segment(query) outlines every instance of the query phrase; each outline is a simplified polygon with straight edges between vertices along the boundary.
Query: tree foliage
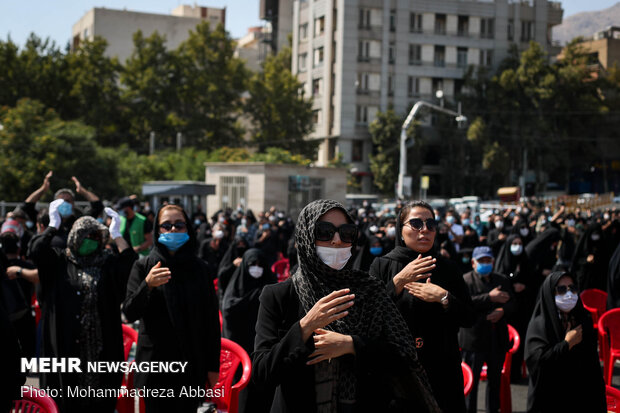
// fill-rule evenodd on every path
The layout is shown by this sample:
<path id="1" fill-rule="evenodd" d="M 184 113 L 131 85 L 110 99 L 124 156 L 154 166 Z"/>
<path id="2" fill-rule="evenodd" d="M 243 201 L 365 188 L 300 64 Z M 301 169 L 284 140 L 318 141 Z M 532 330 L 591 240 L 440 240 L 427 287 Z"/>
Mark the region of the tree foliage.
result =
<path id="1" fill-rule="evenodd" d="M 270 146 L 276 146 L 311 159 L 315 157 L 318 146 L 318 141 L 304 139 L 313 131 L 312 114 L 312 99 L 304 97 L 302 85 L 290 71 L 291 49 L 287 46 L 275 56 L 268 56 L 264 64 L 262 71 L 254 74 L 250 80 L 248 88 L 250 96 L 246 103 L 246 110 L 253 120 L 255 127 L 253 133 L 260 152 Z"/>

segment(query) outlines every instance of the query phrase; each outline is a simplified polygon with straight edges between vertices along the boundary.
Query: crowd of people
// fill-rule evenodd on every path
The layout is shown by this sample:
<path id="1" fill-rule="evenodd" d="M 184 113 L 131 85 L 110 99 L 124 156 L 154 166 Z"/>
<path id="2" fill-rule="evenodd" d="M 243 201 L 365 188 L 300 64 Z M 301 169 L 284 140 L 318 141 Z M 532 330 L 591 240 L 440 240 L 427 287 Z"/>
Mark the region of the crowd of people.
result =
<path id="1" fill-rule="evenodd" d="M 481 217 L 475 210 L 436 210 L 423 201 L 399 202 L 395 209 L 347 208 L 332 200 L 311 201 L 296 218 L 274 208 L 257 213 L 243 208 L 220 210 L 209 217 L 199 209 L 188 214 L 182 205 L 166 204 L 156 211 L 133 196 L 119 198 L 108 206 L 73 177 L 75 189 L 59 188 L 46 208 L 37 211 L 36 204 L 51 191 L 51 171 L 37 190 L 0 221 L 0 324 L 2 331 L 0 354 L 13 383 L 1 390 L 2 409 L 6 409 L 26 377 L 19 370 L 19 357 L 76 357 L 83 361 L 124 361 L 121 323 L 138 324 L 137 361 L 187 361 L 189 368 L 181 374 L 136 373 L 135 387 L 178 389 L 184 386 L 214 386 L 219 376 L 220 335 L 235 341 L 253 358 L 252 380 L 240 397 L 240 412 L 346 412 L 377 411 L 476 412 L 478 384 L 483 365 L 487 364 L 486 412 L 498 412 L 502 364 L 509 345 L 509 324 L 517 331 L 523 344 L 513 357 L 512 381 L 523 381 L 521 365 L 525 360 L 529 374 L 528 411 L 605 411 L 604 386 L 591 319 L 579 298 L 579 292 L 593 287 L 608 292 L 608 308 L 620 307 L 620 210 L 568 210 L 564 205 L 553 211 L 534 200 Z M 40 373 L 40 386 L 54 388 L 70 386 L 113 388 L 121 386 L 121 374 L 72 373 Z M 202 401 L 199 397 L 145 398 L 146 412 L 195 411 Z M 114 412 L 115 398 L 84 399 L 57 398 L 61 411 Z M 475 383 L 468 398 L 463 395 L 462 360 L 472 368 Z M 272 268 L 286 259 L 289 279 L 278 279 Z M 36 323 L 32 308 L 33 296 L 41 306 L 40 322 Z M 84 212 L 74 205 L 78 195 L 90 203 Z M 556 397 L 558 387 L 579 398 Z"/>

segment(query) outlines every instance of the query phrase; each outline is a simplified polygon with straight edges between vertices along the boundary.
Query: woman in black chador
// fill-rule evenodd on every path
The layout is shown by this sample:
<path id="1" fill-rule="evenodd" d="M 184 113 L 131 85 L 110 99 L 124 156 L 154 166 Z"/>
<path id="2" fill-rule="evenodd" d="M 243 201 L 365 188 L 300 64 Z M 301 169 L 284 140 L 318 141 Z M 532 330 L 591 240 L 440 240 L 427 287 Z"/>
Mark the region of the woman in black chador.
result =
<path id="1" fill-rule="evenodd" d="M 533 413 L 564 412 L 583 412 L 602 413 L 606 412 L 605 384 L 599 363 L 596 345 L 596 336 L 592 326 L 592 319 L 579 298 L 578 291 L 573 278 L 565 272 L 553 272 L 545 280 L 541 288 L 531 321 L 528 328 L 525 344 L 525 356 L 530 375 L 530 381 L 528 395 L 528 412 Z"/>
<path id="2" fill-rule="evenodd" d="M 538 291 L 538 287 L 535 283 L 533 268 L 528 257 L 524 247 L 525 243 L 524 238 L 519 234 L 512 234 L 507 237 L 505 242 L 500 249 L 499 254 L 495 262 L 494 271 L 504 275 L 508 277 L 512 286 L 517 309 L 507 317 L 507 322 L 516 329 L 521 339 L 524 340 L 528 325 L 532 313 Z M 514 368 L 511 369 L 511 381 L 516 382 L 521 381 L 521 368 L 523 360 L 523 346 L 521 346 L 513 356 L 513 364 Z"/>
<path id="3" fill-rule="evenodd" d="M 253 380 L 260 385 L 277 387 L 271 412 L 336 412 L 343 413 L 368 411 L 387 412 L 440 412 L 426 381 L 426 376 L 417 359 L 413 340 L 399 312 L 386 294 L 381 283 L 366 273 L 352 269 L 351 248 L 357 238 L 357 229 L 352 219 L 341 204 L 330 200 L 318 200 L 309 204 L 301 211 L 296 229 L 299 267 L 292 277 L 284 282 L 265 287 L 261 296 L 254 356 Z"/>
<path id="4" fill-rule="evenodd" d="M 67 397 L 67 387 L 87 389 L 114 389 L 120 387 L 122 377 L 120 373 L 99 373 L 86 371 L 87 362 L 108 361 L 120 361 L 124 360 L 120 307 L 131 267 L 137 256 L 120 234 L 120 219 L 115 211 L 106 207 L 106 213 L 113 218 L 109 229 L 90 216 L 85 216 L 76 220 L 68 235 L 66 249 L 52 248 L 52 241 L 58 230 L 61 220 L 58 207 L 62 200 L 56 200 L 49 205 L 50 226 L 41 234 L 32 239 L 31 252 L 38 269 L 41 288 L 42 320 L 41 357 L 78 357 L 81 361 L 82 373 L 46 373 L 41 376 L 40 388 L 62 389 L 64 396 L 55 399 L 62 412 L 114 412 L 116 401 L 115 397 L 95 398 Z M 104 247 L 110 235 L 121 253 L 114 255 Z"/>
<path id="5" fill-rule="evenodd" d="M 191 228 L 188 217 L 183 209 L 176 205 L 168 205 L 161 208 L 156 217 L 154 228 L 154 246 L 148 257 L 135 263 L 129 278 L 123 311 L 130 322 L 140 319 L 139 337 L 137 347 L 136 362 L 163 361 L 188 362 L 184 373 L 135 373 L 135 388 L 160 389 L 173 389 L 175 398 L 154 397 L 145 399 L 146 412 L 195 412 L 201 401 L 199 397 L 179 397 L 182 387 L 203 388 L 208 385 L 214 386 L 218 379 L 220 350 L 220 331 L 217 300 L 211 276 L 207 272 L 207 264 L 195 255 L 196 244 L 195 231 Z"/>
<path id="6" fill-rule="evenodd" d="M 465 406 L 461 365 L 461 355 L 458 342 L 458 332 L 460 327 L 472 327 L 476 317 L 473 309 L 469 292 L 462 276 L 462 272 L 454 262 L 438 254 L 434 254 L 432 249 L 437 228 L 437 224 L 432 207 L 424 202 L 418 201 L 409 203 L 401 209 L 397 223 L 396 247 L 388 254 L 375 260 L 371 266 L 370 274 L 384 282 L 388 293 L 402 314 L 414 338 L 418 355 L 421 363 L 428 375 L 433 392 L 443 412 L 449 413 L 464 412 Z"/>

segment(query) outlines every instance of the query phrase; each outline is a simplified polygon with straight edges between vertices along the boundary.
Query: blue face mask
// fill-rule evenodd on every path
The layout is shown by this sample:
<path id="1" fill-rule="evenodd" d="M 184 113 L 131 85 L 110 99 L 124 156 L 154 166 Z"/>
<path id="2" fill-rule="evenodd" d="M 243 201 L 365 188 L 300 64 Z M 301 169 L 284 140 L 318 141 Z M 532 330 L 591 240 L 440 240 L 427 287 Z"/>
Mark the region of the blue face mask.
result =
<path id="1" fill-rule="evenodd" d="M 374 256 L 378 256 L 382 253 L 383 249 L 381 246 L 377 246 L 379 247 L 371 247 L 370 249 L 370 253 Z"/>
<path id="2" fill-rule="evenodd" d="M 454 216 L 447 216 L 446 218 L 446 222 L 450 224 L 452 224 L 456 221 L 455 220 Z"/>
<path id="3" fill-rule="evenodd" d="M 263 224 L 262 228 L 265 230 L 269 229 L 270 228 L 270 224 L 268 223 L 264 223 L 266 224 Z"/>
<path id="4" fill-rule="evenodd" d="M 97 217 L 97 221 L 102 224 L 104 223 L 104 222 L 103 218 L 99 217 L 98 219 Z"/>
<path id="5" fill-rule="evenodd" d="M 485 276 L 491 273 L 493 269 L 493 264 L 491 263 L 485 264 L 481 263 L 477 263 L 476 268 L 476 272 L 481 275 Z"/>
<path id="6" fill-rule="evenodd" d="M 70 216 L 72 213 L 72 204 L 65 201 L 58 206 L 58 211 L 60 215 L 64 218 Z"/>
<path id="7" fill-rule="evenodd" d="M 187 233 L 179 233 L 181 232 L 174 233 L 163 233 L 159 235 L 158 241 L 165 246 L 171 251 L 176 251 L 188 241 L 190 237 Z"/>
<path id="8" fill-rule="evenodd" d="M 464 226 L 468 226 L 470 225 L 470 221 L 469 219 L 465 219 L 462 221 L 463 225 Z"/>
<path id="9" fill-rule="evenodd" d="M 34 227 L 34 223 L 31 221 L 26 221 L 26 227 L 30 229 L 32 229 Z"/>
<path id="10" fill-rule="evenodd" d="M 198 227 L 200 226 L 202 221 L 200 219 L 196 219 L 194 222 L 195 226 Z"/>

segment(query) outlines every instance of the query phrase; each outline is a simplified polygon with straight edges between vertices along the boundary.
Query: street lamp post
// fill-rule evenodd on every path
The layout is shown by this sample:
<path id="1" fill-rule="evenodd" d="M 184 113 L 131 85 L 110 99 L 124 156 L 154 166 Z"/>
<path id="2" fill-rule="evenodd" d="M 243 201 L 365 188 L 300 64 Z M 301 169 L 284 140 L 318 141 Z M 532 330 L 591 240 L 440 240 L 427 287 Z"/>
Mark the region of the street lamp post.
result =
<path id="1" fill-rule="evenodd" d="M 458 112 L 453 111 L 424 101 L 417 101 L 414 105 L 407 117 L 401 128 L 400 143 L 400 158 L 397 195 L 399 199 L 404 199 L 404 185 L 407 162 L 406 142 L 407 140 L 407 130 L 411 123 L 422 107 L 426 107 L 454 116 L 460 127 L 465 125 L 467 121 L 467 118 L 461 114 L 461 106 L 459 102 Z"/>

